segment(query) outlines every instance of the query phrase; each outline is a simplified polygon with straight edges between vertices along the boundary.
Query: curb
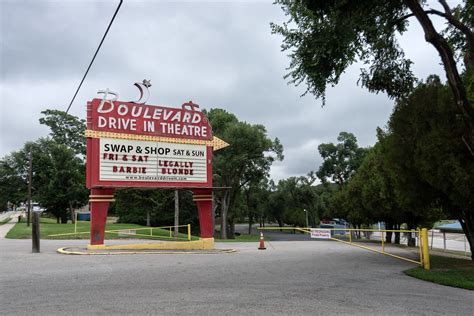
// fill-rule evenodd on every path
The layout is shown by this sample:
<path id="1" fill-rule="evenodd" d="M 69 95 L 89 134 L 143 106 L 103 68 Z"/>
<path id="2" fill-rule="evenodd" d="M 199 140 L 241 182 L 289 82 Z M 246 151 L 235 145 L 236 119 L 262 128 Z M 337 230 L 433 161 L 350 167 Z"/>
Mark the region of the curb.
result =
<path id="1" fill-rule="evenodd" d="M 72 247 L 65 247 L 57 249 L 58 254 L 71 255 L 120 255 L 143 254 L 177 254 L 181 255 L 192 254 L 221 254 L 234 253 L 238 251 L 234 249 L 217 249 L 213 251 L 208 250 L 176 251 L 169 251 L 171 250 L 163 251 L 89 251 L 85 248 L 84 251 L 68 250 Z"/>

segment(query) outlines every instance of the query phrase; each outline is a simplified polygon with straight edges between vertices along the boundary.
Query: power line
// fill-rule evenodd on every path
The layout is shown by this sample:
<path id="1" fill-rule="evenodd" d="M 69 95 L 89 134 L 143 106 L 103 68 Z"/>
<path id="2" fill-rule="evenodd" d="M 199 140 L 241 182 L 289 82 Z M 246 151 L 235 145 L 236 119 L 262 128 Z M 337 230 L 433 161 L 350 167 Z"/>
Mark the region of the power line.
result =
<path id="1" fill-rule="evenodd" d="M 84 81 L 96 57 L 103 43 L 112 24 L 122 4 L 123 0 L 120 0 L 120 2 L 109 24 L 95 53 L 83 77 L 71 101 L 66 111 L 67 114 L 72 105 Z"/>

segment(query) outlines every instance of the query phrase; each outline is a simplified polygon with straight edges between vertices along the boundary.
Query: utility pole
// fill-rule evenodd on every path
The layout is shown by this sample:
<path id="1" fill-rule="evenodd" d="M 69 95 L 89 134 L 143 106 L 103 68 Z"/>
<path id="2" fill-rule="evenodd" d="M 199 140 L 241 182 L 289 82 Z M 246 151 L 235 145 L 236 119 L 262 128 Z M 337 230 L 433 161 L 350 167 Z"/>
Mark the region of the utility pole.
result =
<path id="1" fill-rule="evenodd" d="M 28 179 L 28 203 L 27 222 L 27 227 L 31 226 L 30 225 L 31 211 L 31 200 L 32 174 L 32 155 L 31 150 L 30 148 L 29 155 L 29 169 L 28 174 L 29 172 Z"/>
<path id="2" fill-rule="evenodd" d="M 179 231 L 179 226 L 178 228 L 179 222 L 179 194 L 178 190 L 175 190 L 174 195 L 175 205 L 175 209 L 174 226 L 175 224 L 174 231 L 174 236 L 177 237 L 178 237 Z"/>

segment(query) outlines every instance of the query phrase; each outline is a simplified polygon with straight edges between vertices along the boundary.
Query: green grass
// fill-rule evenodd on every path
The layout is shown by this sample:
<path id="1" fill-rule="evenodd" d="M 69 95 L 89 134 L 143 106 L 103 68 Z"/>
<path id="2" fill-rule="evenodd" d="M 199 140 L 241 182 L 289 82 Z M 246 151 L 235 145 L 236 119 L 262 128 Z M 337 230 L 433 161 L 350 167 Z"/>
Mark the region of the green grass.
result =
<path id="1" fill-rule="evenodd" d="M 57 224 L 56 219 L 46 218 L 40 218 L 40 233 L 41 239 L 53 239 L 57 240 L 74 239 L 83 239 L 88 240 L 90 237 L 90 221 L 77 221 L 77 235 L 71 234 L 74 233 L 74 224 L 69 222 L 66 224 Z M 121 236 L 117 233 L 105 233 L 105 239 L 133 239 L 170 240 L 174 240 L 169 238 L 170 234 L 168 229 L 152 228 L 152 232 L 153 236 L 141 236 L 150 234 L 149 227 L 132 224 L 117 224 L 108 222 L 106 225 L 106 230 L 125 230 L 129 229 L 136 230 L 136 234 L 140 235 Z M 31 227 L 27 227 L 25 220 L 21 223 L 17 223 L 8 233 L 6 238 L 15 239 L 31 239 Z M 222 240 L 216 239 L 219 242 L 259 242 L 259 235 L 251 235 L 243 234 L 233 239 Z M 187 227 L 181 227 L 180 230 L 179 240 L 187 240 Z M 190 240 L 197 240 L 200 238 L 192 235 Z M 49 236 L 56 234 L 69 234 L 61 236 Z M 136 229 L 145 229 L 140 231 Z"/>
<path id="2" fill-rule="evenodd" d="M 0 222 L 0 226 L 5 224 L 9 222 L 10 222 L 11 218 L 6 218 L 8 219 L 5 219 L 1 221 Z"/>
<path id="3" fill-rule="evenodd" d="M 70 223 L 64 224 L 57 224 L 55 219 L 45 218 L 40 218 L 40 231 L 41 239 L 90 239 L 90 221 L 77 221 L 77 235 L 72 234 L 60 236 L 50 236 L 48 235 L 74 233 L 74 224 Z M 105 239 L 114 239 L 131 238 L 160 240 L 164 239 L 173 240 L 169 238 L 169 229 L 152 228 L 152 232 L 153 236 L 138 236 L 134 235 L 126 236 L 121 236 L 117 233 L 105 233 Z M 21 223 L 18 223 L 10 230 L 6 236 L 6 238 L 15 239 L 31 239 L 31 227 L 27 227 L 26 222 Z M 146 228 L 146 230 L 136 231 L 137 234 L 146 235 L 150 235 L 150 229 L 149 227 L 132 224 L 121 224 L 107 223 L 106 226 L 106 230 L 115 230 L 138 229 Z M 180 240 L 187 240 L 187 233 L 183 234 L 179 234 Z M 192 235 L 192 240 L 199 239 Z"/>
<path id="4" fill-rule="evenodd" d="M 430 256 L 431 266 L 431 270 L 427 271 L 419 267 L 403 271 L 408 275 L 419 279 L 444 285 L 467 289 L 474 290 L 474 262 L 471 260 L 461 259 L 446 257 L 433 255 Z"/>

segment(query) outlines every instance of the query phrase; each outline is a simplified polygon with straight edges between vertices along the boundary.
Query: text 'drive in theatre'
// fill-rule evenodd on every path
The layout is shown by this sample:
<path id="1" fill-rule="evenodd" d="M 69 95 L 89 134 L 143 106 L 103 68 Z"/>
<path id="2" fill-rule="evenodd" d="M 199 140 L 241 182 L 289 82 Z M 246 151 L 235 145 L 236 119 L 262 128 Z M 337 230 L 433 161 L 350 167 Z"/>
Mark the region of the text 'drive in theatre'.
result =
<path id="1" fill-rule="evenodd" d="M 182 182 L 207 183 L 207 153 L 205 145 L 198 145 L 128 140 L 100 138 L 100 181 L 129 181 L 152 182 Z"/>

